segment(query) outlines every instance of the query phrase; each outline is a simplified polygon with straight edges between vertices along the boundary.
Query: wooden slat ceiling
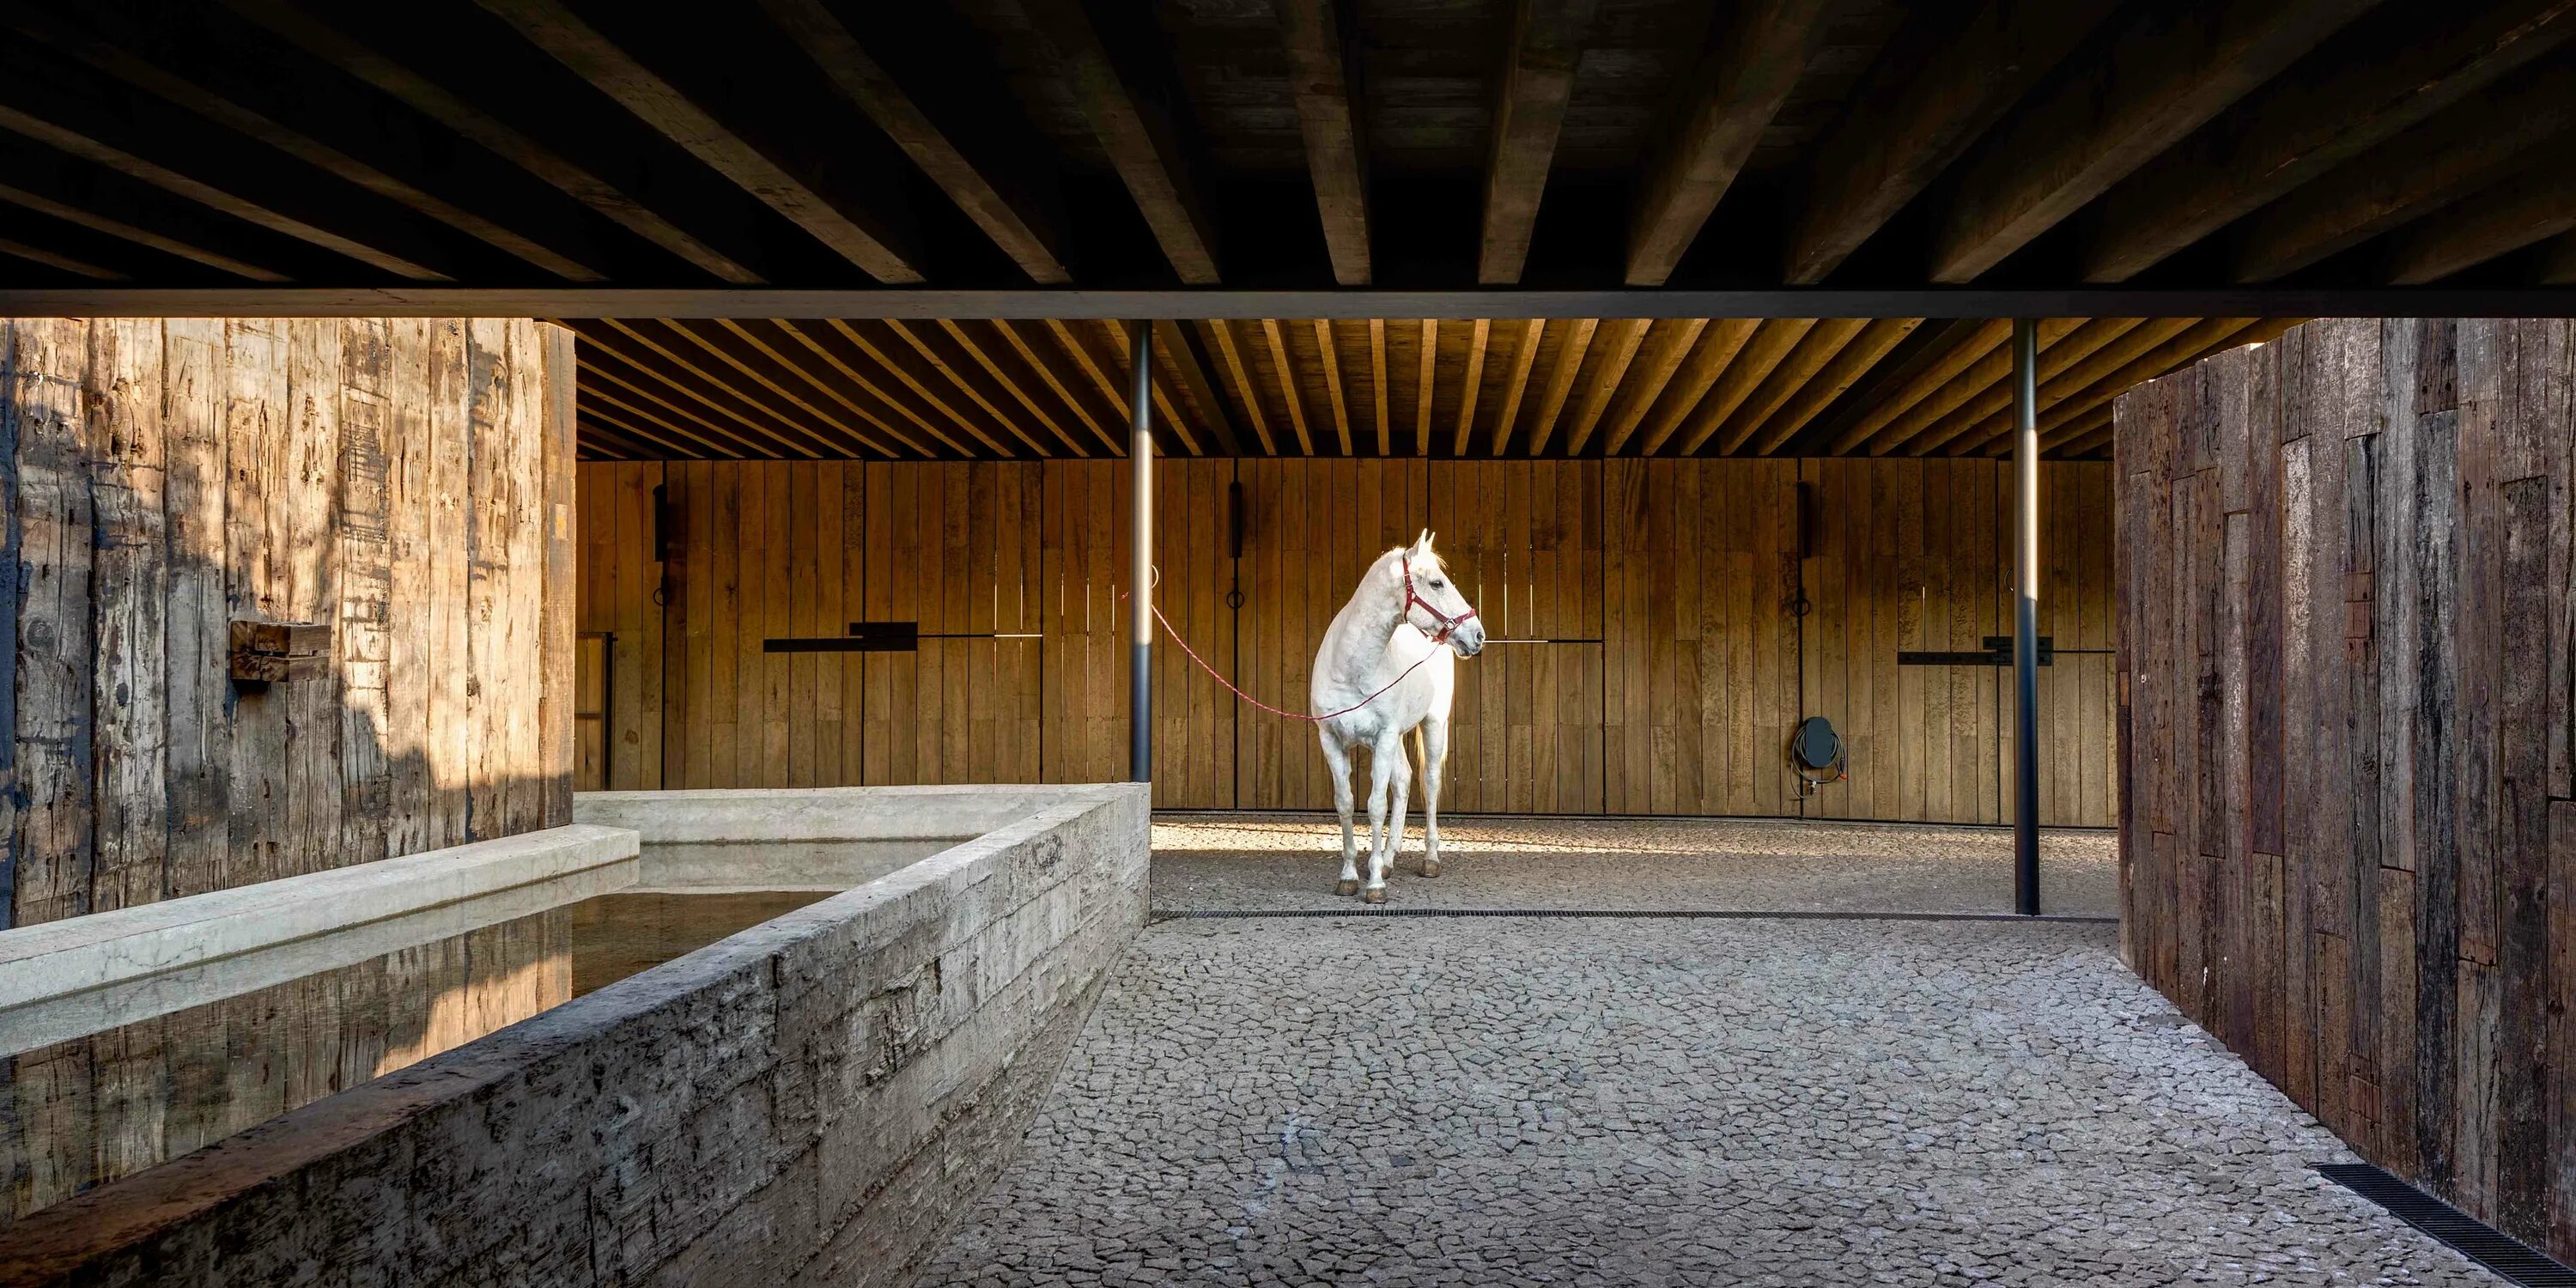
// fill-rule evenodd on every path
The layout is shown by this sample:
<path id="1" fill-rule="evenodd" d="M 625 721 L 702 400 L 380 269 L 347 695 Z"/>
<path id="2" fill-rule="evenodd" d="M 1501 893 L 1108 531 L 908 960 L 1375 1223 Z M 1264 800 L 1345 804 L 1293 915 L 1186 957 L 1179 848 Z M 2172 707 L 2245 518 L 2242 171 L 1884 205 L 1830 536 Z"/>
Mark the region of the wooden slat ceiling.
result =
<path id="1" fill-rule="evenodd" d="M 1911 287 L 2543 285 L 2576 283 L 2576 0 L 1382 0 L 775 0 L 711 6 L 580 0 L 421 0 L 356 6 L 312 0 L 0 0 L 0 287 L 972 288 L 1109 287 Z M 1625 332 L 1603 325 L 1591 343 L 1615 353 Z M 1389 353 L 1419 341 L 1389 323 Z"/>
<path id="2" fill-rule="evenodd" d="M 1164 455 L 1518 457 L 1999 454 L 2009 447 L 2009 323 L 1907 319 L 1257 320 L 1156 323 L 1156 446 Z M 605 320 L 568 322 L 580 332 L 580 446 L 588 458 L 1019 458 L 1123 455 L 1127 432 L 1128 338 L 1119 322 Z M 2042 321 L 2039 394 L 2043 452 L 2064 459 L 2108 454 L 2111 400 L 2120 391 L 2227 348 L 2271 340 L 2290 320 L 2099 318 Z"/>

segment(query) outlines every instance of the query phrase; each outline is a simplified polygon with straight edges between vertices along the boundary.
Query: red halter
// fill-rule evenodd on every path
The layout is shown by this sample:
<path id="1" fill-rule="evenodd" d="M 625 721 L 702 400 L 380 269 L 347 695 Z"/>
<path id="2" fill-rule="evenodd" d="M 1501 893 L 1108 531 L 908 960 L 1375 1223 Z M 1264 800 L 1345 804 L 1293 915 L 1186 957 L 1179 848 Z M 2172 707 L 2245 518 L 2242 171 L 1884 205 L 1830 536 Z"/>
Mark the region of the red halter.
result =
<path id="1" fill-rule="evenodd" d="M 1406 600 L 1404 611 L 1407 615 L 1414 606 L 1418 605 L 1440 623 L 1439 631 L 1431 637 L 1431 642 L 1437 645 L 1443 643 L 1465 622 L 1478 616 L 1472 605 L 1455 617 L 1442 613 L 1439 608 L 1417 594 L 1410 570 L 1409 551 L 1400 556 L 1403 571 Z"/>

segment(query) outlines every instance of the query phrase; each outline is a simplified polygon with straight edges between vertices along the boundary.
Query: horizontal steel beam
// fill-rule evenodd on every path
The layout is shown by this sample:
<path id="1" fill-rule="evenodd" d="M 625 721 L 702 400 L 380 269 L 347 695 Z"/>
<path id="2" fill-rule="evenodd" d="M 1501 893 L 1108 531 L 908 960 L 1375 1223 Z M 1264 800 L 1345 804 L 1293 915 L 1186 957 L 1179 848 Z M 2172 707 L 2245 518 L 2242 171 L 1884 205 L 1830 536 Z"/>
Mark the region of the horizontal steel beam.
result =
<path id="1" fill-rule="evenodd" d="M 247 288 L 0 289 L 0 316 L 260 316 L 264 317 L 435 316 L 580 318 L 997 319 L 1519 318 L 2098 317 L 2576 317 L 2576 287 L 2343 289 L 2237 287 L 2183 290 L 1931 288 L 1927 289 L 1271 290 L 1213 288 L 1124 291 L 1039 288 L 1008 290 L 871 289 Z"/>

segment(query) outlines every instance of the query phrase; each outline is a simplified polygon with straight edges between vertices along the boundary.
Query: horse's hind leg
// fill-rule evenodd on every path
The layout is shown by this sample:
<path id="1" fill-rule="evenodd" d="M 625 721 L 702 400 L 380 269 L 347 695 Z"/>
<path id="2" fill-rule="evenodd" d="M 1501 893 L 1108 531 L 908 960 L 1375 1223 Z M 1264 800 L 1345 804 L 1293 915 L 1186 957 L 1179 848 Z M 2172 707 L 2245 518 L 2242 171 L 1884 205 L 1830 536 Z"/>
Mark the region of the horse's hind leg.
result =
<path id="1" fill-rule="evenodd" d="M 1448 732 L 1445 719 L 1428 719 L 1419 728 L 1420 747 L 1423 756 L 1422 777 L 1426 834 L 1424 855 L 1420 871 L 1423 877 L 1437 877 L 1441 869 L 1439 834 L 1437 824 L 1437 805 L 1444 776 Z"/>
<path id="2" fill-rule="evenodd" d="M 1335 893 L 1342 895 L 1356 894 L 1359 887 L 1356 846 L 1353 828 L 1354 802 L 1348 749 L 1341 745 L 1330 730 L 1319 726 L 1319 736 L 1341 828 L 1342 865 Z"/>

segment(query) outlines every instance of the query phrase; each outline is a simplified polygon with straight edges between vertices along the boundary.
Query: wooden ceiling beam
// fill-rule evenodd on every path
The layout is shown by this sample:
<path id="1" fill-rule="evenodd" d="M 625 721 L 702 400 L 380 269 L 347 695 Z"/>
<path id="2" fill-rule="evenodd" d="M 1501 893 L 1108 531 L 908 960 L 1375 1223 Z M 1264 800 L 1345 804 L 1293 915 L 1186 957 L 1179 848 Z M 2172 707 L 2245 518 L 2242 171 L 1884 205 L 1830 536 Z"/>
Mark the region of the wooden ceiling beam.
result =
<path id="1" fill-rule="evenodd" d="M 191 41 L 185 75 L 107 38 L 94 27 L 70 21 L 18 0 L 0 4 L 0 20 L 21 34 L 60 51 L 105 74 L 477 240 L 549 274 L 571 282 L 605 282 L 607 275 L 560 249 L 440 197 L 341 148 L 284 123 L 239 98 L 274 90 L 287 73 L 273 66 L 246 69 L 267 83 L 245 82 L 239 69 L 227 78 L 223 70 L 251 60 L 252 55 L 213 40 L 201 25 L 178 19 L 151 27 L 131 26 L 116 33 L 129 44 L 164 46 L 173 38 Z M 296 88 L 307 119 L 336 126 L 344 134 L 371 132 L 373 154 L 407 153 L 411 172 L 428 170 L 422 139 L 398 137 L 382 116 L 320 84 Z M 549 241 L 589 249 L 577 229 L 557 224 Z M 110 23 L 119 8 L 105 5 L 87 9 L 85 23 Z M 519 211 L 522 220 L 537 212 Z"/>
<path id="2" fill-rule="evenodd" d="M 1111 356 L 1104 366 L 1071 325 L 1051 319 L 1048 324 L 1062 346 L 1106 396 L 1123 421 L 1132 415 L 1127 394 L 1130 338 L 1123 324 L 1109 319 L 1093 319 L 1093 328 L 1110 347 Z M 1149 393 L 1160 416 L 1155 422 L 1169 437 L 1176 438 L 1192 457 L 1204 452 L 1170 398 L 1165 382 L 1149 378 Z"/>
<path id="3" fill-rule="evenodd" d="M 1800 286 L 1820 283 L 1921 192 L 2048 74 L 2057 68 L 2114 7 L 2113 0 L 1987 0 L 1972 7 L 1924 6 L 1899 30 L 1854 93 L 1841 119 L 1812 148 L 1787 243 L 1784 279 Z"/>
<path id="4" fill-rule="evenodd" d="M 1359 121 L 1358 65 L 1351 38 L 1335 0 L 1278 0 L 1276 11 L 1324 237 L 1336 281 L 1343 286 L 1369 285 L 1372 273 L 1368 215 L 1368 173 L 1364 129 Z"/>
<path id="5" fill-rule="evenodd" d="M 1435 319 L 1423 319 L 1420 324 L 1418 356 L 1416 434 L 1417 455 L 1429 457 L 1432 439 L 1432 420 L 1436 389 L 1436 373 L 1439 321 Z"/>
<path id="6" fill-rule="evenodd" d="M 701 385 L 731 392 L 681 360 L 672 364 L 700 377 L 697 383 L 679 378 L 661 362 L 647 360 L 625 345 L 632 344 L 672 361 L 671 356 L 656 344 L 641 340 L 628 328 L 616 322 L 566 322 L 578 333 L 583 351 L 603 354 L 745 428 L 751 435 L 746 441 L 765 441 L 790 454 L 812 459 L 846 452 L 846 447 L 748 399 L 720 400 L 710 396 Z M 768 418 L 755 419 L 742 413 L 742 406 L 757 406 Z M 641 395 L 642 387 L 621 381 Z"/>
<path id="7" fill-rule="evenodd" d="M 945 378 L 948 385 L 971 402 L 996 424 L 1002 426 L 1041 456 L 1053 454 L 997 405 L 944 353 L 933 344 L 931 335 L 923 324 L 888 318 L 883 325 L 910 348 L 933 372 Z M 997 383 L 1016 393 L 1007 380 L 992 372 Z M 1059 429 L 1057 437 L 1066 438 Z M 980 360 L 981 354 L 969 354 Z"/>
<path id="8" fill-rule="evenodd" d="M 0 173 L 14 182 L 0 185 L 0 200 L 90 231 L 152 249 L 161 253 L 249 280 L 271 283 L 291 281 L 286 275 L 185 240 L 124 222 L 16 185 L 43 182 L 28 166 L 0 161 Z M 12 149 L 0 148 L 0 158 L 11 158 Z"/>
<path id="9" fill-rule="evenodd" d="M 1005 340 L 1021 359 L 1074 415 L 1087 425 L 1109 454 L 1114 457 L 1126 455 L 1123 440 L 1076 393 L 1053 364 L 1008 321 L 995 319 L 990 324 Z"/>
<path id="10" fill-rule="evenodd" d="M 693 454 L 677 447 L 666 445 L 655 446 L 660 440 L 645 438 L 594 411 L 585 410 L 576 416 L 576 460 L 604 460 L 627 461 L 658 459 L 694 459 Z"/>
<path id="11" fill-rule="evenodd" d="M 528 40 L 645 123 L 876 280 L 897 286 L 925 280 L 903 238 L 873 213 L 830 202 L 801 179 L 555 0 L 476 0 Z"/>
<path id="12" fill-rule="evenodd" d="M 1385 320 L 1373 318 L 1368 320 L 1374 418 L 1376 431 L 1378 454 L 1382 457 L 1392 454 L 1390 416 L 1390 395 L 1387 366 Z"/>
<path id="13" fill-rule="evenodd" d="M 1492 441 L 1492 455 L 1498 459 L 1504 457 L 1538 355 L 1544 340 L 1545 319 L 1530 319 L 1525 324 L 1521 341 L 1515 350 L 1511 372 Z"/>
<path id="14" fill-rule="evenodd" d="M 1495 100 L 1483 182 L 1477 278 L 1479 285 L 1509 285 L 1520 280 L 1573 84 L 1574 75 L 1598 0 L 1516 0 L 1509 42 Z"/>
<path id="15" fill-rule="evenodd" d="M 688 456 L 704 455 L 704 449 L 624 420 L 594 405 L 586 405 L 581 408 L 577 421 L 577 437 L 587 446 L 591 433 L 605 427 L 615 431 L 615 436 L 624 440 L 617 450 L 631 459 L 661 454 Z"/>
<path id="16" fill-rule="evenodd" d="M 1058 247 L 1061 235 L 1030 199 L 1042 186 L 1035 177 L 1005 173 L 1016 158 L 986 150 L 973 160 L 821 0 L 760 0 L 773 21 L 816 62 L 830 83 L 878 127 L 980 230 L 1032 280 L 1042 284 L 1064 284 L 1072 280 Z"/>
<path id="17" fill-rule="evenodd" d="M 1233 323 L 1224 319 L 1212 319 L 1202 323 L 1215 338 L 1226 374 L 1230 379 L 1265 456 L 1276 456 L 1278 452 L 1263 409 L 1263 401 L 1233 332 Z"/>
<path id="18" fill-rule="evenodd" d="M 1566 455 L 1578 458 L 1597 427 L 1604 412 L 1626 383 L 1626 376 L 1652 324 L 1649 319 L 1618 319 L 1609 323 L 1610 339 L 1602 360 L 1577 409 L 1566 441 Z"/>
<path id="19" fill-rule="evenodd" d="M 1754 455 L 1771 456 L 1794 439 L 1816 416 L 1833 403 L 1922 323 L 1920 318 L 1873 319 L 1835 353 L 1832 359 L 1801 384 L 1796 393 L 1760 424 L 1748 438 Z"/>
<path id="20" fill-rule="evenodd" d="M 2137 274 L 2435 113 L 2479 93 L 2503 76 L 2564 45 L 2576 30 L 2576 0 L 2512 0 L 2464 7 L 2455 0 L 2407 0 L 2373 13 L 2330 41 L 2317 57 L 2299 63 L 2109 189 L 2091 221 L 2080 267 L 2085 282 L 2125 282 Z"/>
<path id="21" fill-rule="evenodd" d="M 1879 437 L 1887 427 L 2003 345 L 2011 333 L 2011 321 L 1989 320 L 1960 335 L 1954 345 L 1926 363 L 1900 387 L 1878 397 L 1871 408 L 1842 431 L 1829 444 L 1829 455 L 1852 453 Z"/>
<path id="22" fill-rule="evenodd" d="M 1112 51 L 1081 0 L 1022 0 L 1021 7 L 1048 46 L 1077 104 L 1181 282 L 1188 285 L 1214 285 L 1219 279 L 1216 232 L 1201 205 L 1192 176 L 1193 165 L 1165 103 L 1170 100 L 1167 84 L 1139 84 L 1144 54 L 1130 50 Z"/>
<path id="23" fill-rule="evenodd" d="M 1534 458 L 1543 454 L 1599 327 L 1599 319 L 1583 318 L 1572 320 L 1554 361 L 1533 426 L 1528 455 Z"/>
<path id="24" fill-rule="evenodd" d="M 2112 445 L 2114 437 L 2113 404 L 2106 403 L 2068 428 L 2068 434 L 2054 447 L 2043 447 L 2043 455 L 2053 452 L 2068 457 L 2082 456 Z"/>
<path id="25" fill-rule="evenodd" d="M 2095 382 L 2199 323 L 2199 319 L 2144 319 L 2082 358 L 2052 371 L 2044 359 L 2037 394 L 2037 411 L 2043 416 L 2059 403 L 2092 387 Z M 1987 404 L 1976 417 L 1952 417 L 1961 423 L 1944 434 L 1937 429 L 1924 440 L 1935 445 L 1962 444 L 1961 450 L 1973 450 L 2010 433 L 2012 427 L 2011 390 L 2007 381 L 2000 397 Z"/>
<path id="26" fill-rule="evenodd" d="M 2191 3 L 2132 6 L 2130 26 L 2108 45 L 2105 60 L 2015 111 L 1973 151 L 1943 207 L 1933 238 L 1929 277 L 1937 283 L 1964 283 L 1984 274 L 2313 48 L 2376 0 L 2196 0 Z"/>
<path id="27" fill-rule="evenodd" d="M 772 324 L 876 403 L 911 424 L 925 436 L 964 456 L 972 452 L 945 434 L 913 408 L 890 394 L 809 332 L 806 325 L 791 320 L 773 319 Z M 934 457 L 937 453 L 893 424 L 891 420 L 859 406 L 834 387 L 799 366 L 773 354 L 773 359 L 863 418 L 910 451 L 924 457 Z"/>
<path id="28" fill-rule="evenodd" d="M 1660 286 L 1668 280 L 1805 72 L 1835 6 L 1827 0 L 1752 0 L 1730 7 L 1731 14 L 1693 76 L 1646 173 L 1630 233 L 1624 279 L 1631 286 Z"/>
<path id="29" fill-rule="evenodd" d="M 509 124 L 454 95 L 418 73 L 285 0 L 224 0 L 233 10 L 326 63 L 392 97 L 431 120 L 491 152 L 650 243 L 722 281 L 737 285 L 759 285 L 764 280 L 754 271 L 676 225 L 609 182 L 545 146 Z"/>
<path id="30" fill-rule="evenodd" d="M 707 323 L 663 318 L 662 326 L 726 365 L 844 439 L 890 458 L 897 455 L 892 449 L 834 415 L 739 356 L 704 329 Z M 802 369 L 781 363 L 782 369 L 799 382 L 817 391 L 884 432 L 888 427 Z M 717 325 L 774 362 L 780 362 L 775 350 L 753 341 L 738 321 L 722 318 Z M 691 372 L 739 396 L 740 392 L 699 368 L 686 366 Z M 656 348 L 678 362 L 678 356 Z M 636 333 L 642 343 L 652 343 Z"/>
<path id="31" fill-rule="evenodd" d="M 1005 371 L 990 347 L 982 343 L 957 320 L 943 318 L 937 323 L 954 343 L 1020 404 L 1029 415 L 1059 440 L 1076 457 L 1089 457 L 1088 448 L 1079 438 L 1064 428 L 1024 386 L 1021 379 Z"/>
<path id="32" fill-rule="evenodd" d="M 1720 422 L 1713 422 L 1696 436 L 1701 444 L 1709 441 L 1719 431 L 1717 454 L 1732 455 L 1749 443 L 1761 426 L 1790 401 L 1865 330 L 1869 319 L 1831 318 L 1816 320 L 1754 390 Z M 1683 454 L 1698 454 L 1698 444 L 1686 442 Z"/>
<path id="33" fill-rule="evenodd" d="M 1296 377 L 1280 321 L 1264 317 L 1260 323 L 1272 363 L 1274 376 L 1302 455 L 1312 457 L 1315 453 Z"/>
<path id="34" fill-rule="evenodd" d="M 1470 444 L 1476 408 L 1479 401 L 1491 330 L 1491 320 L 1479 318 L 1472 322 L 1467 345 L 1467 361 L 1463 375 L 1462 395 L 1456 421 L 1452 456 L 1466 457 Z"/>
<path id="35" fill-rule="evenodd" d="M 2053 389 L 2061 396 L 2090 384 L 2064 384 L 2063 377 L 2108 346 L 2137 333 L 2143 320 L 2138 318 L 2090 318 L 2038 352 L 2035 393 L 2044 407 Z M 1909 445 L 1910 454 L 1922 455 L 1968 433 L 1981 432 L 1992 417 L 2007 417 L 2014 397 L 2014 382 L 2008 369 L 2001 379 L 1979 391 L 1920 434 Z"/>
<path id="36" fill-rule="evenodd" d="M 1332 325 L 1329 320 L 1317 319 L 1312 321 L 1313 332 L 1342 456 L 1354 455 L 1353 440 L 1341 370 Z"/>
<path id="37" fill-rule="evenodd" d="M 2178 335 L 2095 382 L 2093 386 L 2062 401 L 2039 416 L 2043 451 L 2049 447 L 2051 431 L 2064 427 L 2140 383 L 2173 371 L 2196 357 L 2228 347 L 2230 338 L 2253 327 L 2260 319 L 2242 318 L 2211 318 L 2198 321 Z"/>
<path id="38" fill-rule="evenodd" d="M 1154 323 L 1158 346 L 1157 361 L 1173 374 L 1183 396 L 1200 410 L 1200 422 L 1214 438 L 1217 453 L 1230 457 L 1241 453 L 1230 410 L 1208 374 L 1209 359 L 1196 331 L 1181 321 L 1161 320 Z"/>
<path id="39" fill-rule="evenodd" d="M 371 243 L 334 232 L 202 182 L 76 130 L 10 106 L 0 105 L 0 127 L 75 157 L 269 231 L 327 250 L 406 280 L 422 282 L 444 282 L 456 280 L 444 272 Z"/>
<path id="40" fill-rule="evenodd" d="M 2388 280 L 2397 285 L 2423 285 L 2576 229 L 2576 173 L 2554 159 L 2488 188 L 2397 233 L 2387 251 Z"/>
<path id="41" fill-rule="evenodd" d="M 940 419 L 978 442 L 999 457 L 1017 454 L 986 427 L 937 393 L 921 368 L 908 351 L 882 342 L 875 329 L 887 324 L 831 319 L 827 325 L 906 389 L 915 400 L 930 407 Z M 1004 433 L 1019 439 L 1033 455 L 1047 455 L 1043 445 L 1014 423 L 996 415 Z M 943 441 L 955 442 L 942 434 Z M 958 445 L 961 451 L 972 452 Z"/>
<path id="42" fill-rule="evenodd" d="M 1701 404 L 1763 325 L 1754 319 L 1719 319 L 1711 321 L 1688 358 L 1662 390 L 1662 396 L 1640 428 L 1642 438 L 1637 455 L 1654 456 Z M 1625 437 L 1614 439 L 1607 450 L 1615 454 Z"/>
<path id="43" fill-rule="evenodd" d="M 2563 165 L 2572 156 L 2564 141 L 2576 135 L 2576 96 L 2566 93 L 2567 60 L 2518 72 L 2480 96 L 2400 133 L 2243 219 L 2231 235 L 2231 277 L 2245 283 L 2270 281 L 2298 271 L 2446 206 L 2552 155 Z"/>
<path id="44" fill-rule="evenodd" d="M 0 237 L 0 253 L 97 281 L 115 281 L 130 280 L 127 274 L 24 242 Z"/>
<path id="45" fill-rule="evenodd" d="M 1625 380 L 1619 394 L 1621 410 L 1614 416 L 1604 441 L 1604 456 L 1616 456 L 1661 397 L 1677 372 L 1698 348 L 1702 334 L 1710 324 L 1707 318 L 1689 318 L 1666 324 L 1648 323 L 1656 341 L 1642 367 L 1631 366 L 1638 373 L 1631 388 Z"/>
<path id="46" fill-rule="evenodd" d="M 1895 418 L 1867 441 L 1866 450 L 1872 456 L 1891 454 L 1909 444 L 1929 426 L 1934 425 L 1972 397 L 2006 379 L 2012 370 L 2013 354 L 2009 345 L 1998 344 Z M 2042 351 L 2082 324 L 2082 319 L 2054 318 L 2039 320 L 2038 341 Z"/>
<path id="47" fill-rule="evenodd" d="M 777 459 L 782 455 L 777 447 L 747 440 L 682 411 L 585 357 L 576 385 L 582 415 L 598 415 L 602 407 L 614 408 L 629 418 L 658 426 L 672 439 L 693 445 L 707 456 L 725 458 L 744 456 Z M 642 403 L 652 402 L 671 414 L 703 426 L 707 432 L 694 431 Z M 599 387 L 603 383 L 616 385 L 633 398 Z"/>
<path id="48" fill-rule="evenodd" d="M 1763 322 L 1685 423 L 1687 429 L 1679 450 L 1681 455 L 1694 455 L 1760 391 L 1765 391 L 1775 373 L 1819 325 L 1818 319 L 1776 319 Z"/>

